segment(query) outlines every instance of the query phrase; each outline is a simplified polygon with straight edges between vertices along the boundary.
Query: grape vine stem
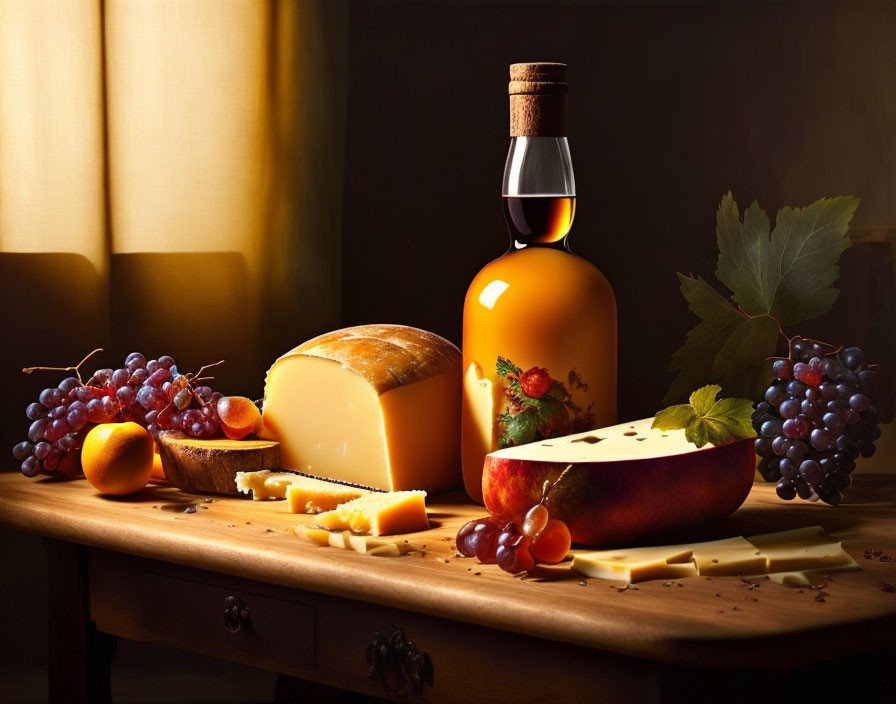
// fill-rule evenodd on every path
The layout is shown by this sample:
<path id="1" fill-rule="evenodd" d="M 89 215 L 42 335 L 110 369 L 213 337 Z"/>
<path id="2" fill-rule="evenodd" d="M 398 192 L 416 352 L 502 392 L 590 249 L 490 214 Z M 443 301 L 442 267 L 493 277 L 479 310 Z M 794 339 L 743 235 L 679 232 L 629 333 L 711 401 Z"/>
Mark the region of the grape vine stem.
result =
<path id="1" fill-rule="evenodd" d="M 89 359 L 96 354 L 103 351 L 103 348 L 96 348 L 85 356 L 76 366 L 60 367 L 40 366 L 26 367 L 22 369 L 23 373 L 30 374 L 36 371 L 62 371 L 64 372 L 71 371 L 75 372 L 79 383 L 83 386 L 83 381 L 80 374 L 80 367 Z"/>

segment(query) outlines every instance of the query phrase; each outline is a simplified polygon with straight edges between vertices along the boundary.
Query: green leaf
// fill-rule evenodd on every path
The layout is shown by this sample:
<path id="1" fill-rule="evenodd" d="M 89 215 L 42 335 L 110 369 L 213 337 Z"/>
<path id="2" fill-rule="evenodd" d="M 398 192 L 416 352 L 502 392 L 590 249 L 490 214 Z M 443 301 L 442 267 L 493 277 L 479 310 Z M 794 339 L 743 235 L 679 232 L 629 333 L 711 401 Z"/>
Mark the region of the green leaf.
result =
<path id="1" fill-rule="evenodd" d="M 514 416 L 506 412 L 499 417 L 503 424 L 503 432 L 498 444 L 500 448 L 532 442 L 536 439 L 538 430 L 538 414 L 532 410 L 521 412 Z"/>
<path id="2" fill-rule="evenodd" d="M 697 418 L 693 408 L 690 404 L 680 404 L 671 406 L 657 413 L 650 428 L 662 430 L 669 430 L 685 428 Z"/>
<path id="3" fill-rule="evenodd" d="M 677 375 L 663 401 L 668 404 L 684 401 L 693 389 L 712 382 L 720 384 L 725 395 L 759 399 L 771 376 L 771 362 L 764 361 L 775 354 L 779 332 L 774 320 L 766 316 L 749 318 L 735 310 L 730 303 L 704 280 L 679 274 L 682 293 L 687 300 L 690 308 L 702 321 L 689 332 L 685 343 L 674 355 L 669 369 Z"/>
<path id="4" fill-rule="evenodd" d="M 739 439 L 756 437 L 751 422 L 753 403 L 749 399 L 739 398 L 716 399 L 721 389 L 718 385 L 707 385 L 693 392 L 690 396 L 690 403 L 671 406 L 656 414 L 652 427 L 662 430 L 684 429 L 686 439 L 700 448 L 708 443 L 718 446 Z"/>
<path id="5" fill-rule="evenodd" d="M 817 317 L 830 309 L 839 292 L 831 286 L 839 275 L 838 259 L 849 245 L 848 227 L 860 200 L 850 196 L 823 198 L 804 208 L 783 208 L 777 212 L 775 229 L 769 235 L 770 221 L 755 201 L 745 212 L 743 222 L 739 220 L 738 207 L 730 192 L 723 198 L 717 213 L 717 235 L 719 254 L 716 277 L 733 292 L 733 299 L 750 315 L 772 315 L 785 327 Z"/>
<path id="6" fill-rule="evenodd" d="M 505 378 L 512 373 L 518 376 L 522 373 L 522 370 L 511 362 L 511 361 L 498 355 L 496 365 L 496 373 L 501 378 Z"/>

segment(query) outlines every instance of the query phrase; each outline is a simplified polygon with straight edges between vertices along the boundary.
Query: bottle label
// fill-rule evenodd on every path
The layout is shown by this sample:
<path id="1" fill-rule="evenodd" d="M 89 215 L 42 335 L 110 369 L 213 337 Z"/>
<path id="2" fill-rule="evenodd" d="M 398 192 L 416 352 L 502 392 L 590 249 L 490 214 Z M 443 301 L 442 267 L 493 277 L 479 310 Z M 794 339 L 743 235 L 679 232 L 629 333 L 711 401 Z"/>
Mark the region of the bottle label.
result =
<path id="1" fill-rule="evenodd" d="M 595 416 L 593 410 L 593 402 L 584 407 L 573 400 L 576 393 L 587 393 L 588 386 L 575 368 L 568 372 L 565 384 L 553 378 L 548 369 L 536 366 L 524 371 L 510 360 L 499 356 L 496 365 L 497 376 L 503 380 L 503 389 L 508 401 L 505 411 L 497 417 L 500 431 L 498 447 L 502 448 L 590 430 L 595 427 Z"/>

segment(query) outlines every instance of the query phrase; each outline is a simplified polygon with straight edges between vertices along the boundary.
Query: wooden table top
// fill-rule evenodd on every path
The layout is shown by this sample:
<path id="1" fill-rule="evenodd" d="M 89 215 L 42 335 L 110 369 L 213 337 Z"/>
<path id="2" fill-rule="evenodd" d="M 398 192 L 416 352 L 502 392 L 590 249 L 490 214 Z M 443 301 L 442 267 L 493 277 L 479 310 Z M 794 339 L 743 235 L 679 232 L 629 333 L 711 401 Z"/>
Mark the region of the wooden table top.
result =
<path id="1" fill-rule="evenodd" d="M 481 565 L 473 558 L 456 558 L 453 537 L 465 521 L 484 515 L 484 509 L 465 502 L 459 494 L 430 498 L 431 530 L 402 537 L 421 550 L 398 558 L 378 558 L 308 543 L 289 532 L 290 526 L 311 522 L 311 517 L 289 514 L 284 503 L 215 496 L 211 502 L 169 487 L 150 486 L 132 497 L 103 498 L 84 480 L 28 479 L 17 473 L 0 473 L 0 524 L 62 540 L 296 588 L 370 602 L 519 633 L 668 662 L 729 667 L 764 667 L 785 666 L 888 645 L 896 622 L 896 594 L 878 588 L 882 581 L 896 586 L 896 562 L 863 559 L 864 550 L 875 547 L 896 558 L 896 475 L 877 471 L 882 462 L 872 460 L 875 471 L 860 472 L 841 507 L 778 500 L 771 485 L 756 484 L 744 506 L 717 526 L 687 535 L 670 536 L 669 542 L 754 534 L 818 524 L 843 541 L 844 548 L 860 563 L 861 571 L 822 576 L 823 591 L 791 587 L 762 580 L 753 588 L 736 576 L 644 582 L 622 592 L 619 583 L 579 576 L 565 566 L 539 566 L 535 575 L 522 581 L 492 565 Z M 196 505 L 196 513 L 183 513 L 189 505 Z"/>

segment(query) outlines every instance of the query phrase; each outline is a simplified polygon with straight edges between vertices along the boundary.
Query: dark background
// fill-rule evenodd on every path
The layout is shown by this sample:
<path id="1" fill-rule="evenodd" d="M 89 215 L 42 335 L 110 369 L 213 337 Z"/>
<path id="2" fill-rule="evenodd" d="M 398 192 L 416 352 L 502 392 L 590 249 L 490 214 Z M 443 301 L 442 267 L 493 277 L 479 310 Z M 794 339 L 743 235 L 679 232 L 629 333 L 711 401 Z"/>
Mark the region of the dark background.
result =
<path id="1" fill-rule="evenodd" d="M 891 3 L 629 2 L 443 2 L 349 1 L 348 27 L 335 27 L 328 46 L 347 63 L 345 140 L 316 146 L 323 158 L 344 161 L 341 278 L 308 300 L 308 306 L 339 309 L 339 317 L 311 315 L 277 331 L 281 352 L 330 327 L 371 322 L 403 323 L 432 330 L 460 344 L 463 293 L 479 268 L 505 251 L 508 241 L 499 195 L 507 141 L 507 65 L 519 61 L 548 60 L 569 63 L 569 138 L 577 180 L 577 214 L 570 240 L 572 249 L 598 265 L 616 290 L 620 320 L 619 417 L 624 420 L 653 414 L 669 384 L 668 361 L 695 321 L 677 290 L 676 271 L 712 277 L 715 267 L 715 209 L 730 188 L 742 209 L 755 199 L 772 215 L 782 205 L 805 205 L 824 195 L 855 194 L 864 199 L 854 221 L 856 245 L 842 257 L 841 298 L 830 315 L 803 330 L 834 341 L 862 345 L 869 358 L 893 364 L 894 235 L 896 216 L 896 8 Z M 29 665 L 37 668 L 35 698 L 41 699 L 45 641 L 45 563 L 39 538 L 2 531 L 2 603 L 16 607 L 0 609 L 0 683 L 28 692 L 21 678 Z M 1 358 L 17 401 L 1 435 L 9 447 L 25 435 L 24 407 L 44 384 L 17 377 L 22 358 L 39 364 L 46 349 L 92 348 L 91 326 L 106 324 L 91 302 L 103 297 L 100 284 L 76 292 L 83 315 L 63 316 L 45 330 L 50 303 L 24 290 L 4 301 L 2 322 L 10 352 Z M 207 699 L 249 700 L 267 687 L 267 675 L 231 668 L 227 683 L 208 663 L 139 646 L 126 646 L 116 667 L 155 663 L 172 677 L 151 680 L 162 690 L 134 688 L 140 674 L 116 679 L 120 700 L 197 699 L 175 684 L 183 672 L 209 673 Z M 0 271 L 6 283 L 24 281 L 28 270 L 44 277 L 66 276 L 73 263 L 60 257 L 3 256 Z M 239 348 L 233 330 L 206 330 L 199 321 L 197 334 L 182 333 L 197 363 L 221 357 L 214 350 Z M 260 397 L 266 363 L 239 363 L 217 384 L 222 391 Z M 138 329 L 123 346 L 155 348 L 153 332 Z M 212 291 L 214 270 L 197 269 L 195 291 Z M 309 93 L 309 110 L 322 109 L 315 102 L 334 90 Z M 113 276 L 132 264 L 112 261 Z"/>

